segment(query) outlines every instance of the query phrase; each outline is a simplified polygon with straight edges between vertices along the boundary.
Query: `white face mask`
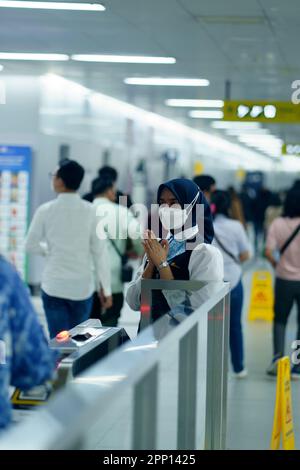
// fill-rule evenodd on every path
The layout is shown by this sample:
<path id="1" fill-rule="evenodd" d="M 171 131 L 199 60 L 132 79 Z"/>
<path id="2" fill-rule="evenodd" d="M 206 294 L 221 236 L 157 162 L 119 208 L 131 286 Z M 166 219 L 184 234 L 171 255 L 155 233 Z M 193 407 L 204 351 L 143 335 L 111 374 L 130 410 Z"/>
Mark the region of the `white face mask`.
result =
<path id="1" fill-rule="evenodd" d="M 184 209 L 172 207 L 167 207 L 167 206 L 159 208 L 159 215 L 161 222 L 165 229 L 170 230 L 178 229 L 182 228 L 185 224 L 199 196 L 199 191 L 193 201 L 189 205 L 189 206 Z"/>

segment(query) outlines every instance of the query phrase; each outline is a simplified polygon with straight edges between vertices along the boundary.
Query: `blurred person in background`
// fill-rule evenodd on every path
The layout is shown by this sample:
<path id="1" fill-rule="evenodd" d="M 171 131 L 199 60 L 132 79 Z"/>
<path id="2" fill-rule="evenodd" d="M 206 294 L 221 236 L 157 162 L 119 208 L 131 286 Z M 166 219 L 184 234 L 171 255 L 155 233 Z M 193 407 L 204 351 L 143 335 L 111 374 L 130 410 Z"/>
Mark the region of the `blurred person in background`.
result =
<path id="1" fill-rule="evenodd" d="M 105 180 L 109 180 L 114 184 L 116 184 L 118 178 L 118 174 L 116 170 L 112 167 L 108 166 L 103 166 L 98 170 L 98 174 L 97 178 L 94 179 L 91 184 L 91 188 L 90 192 L 84 195 L 82 199 L 89 201 L 89 202 L 93 202 L 95 195 L 95 190 L 94 186 L 100 178 L 107 179 Z"/>
<path id="2" fill-rule="evenodd" d="M 136 254 L 141 256 L 143 253 L 143 248 L 141 243 L 142 229 L 139 222 L 128 208 L 116 203 L 117 192 L 114 181 L 101 177 L 94 183 L 94 200 L 93 204 L 97 214 L 98 222 L 103 221 L 103 228 L 108 238 L 108 249 L 111 269 L 112 289 L 112 299 L 113 303 L 110 308 L 104 309 L 100 298 L 95 292 L 94 296 L 93 307 L 91 318 L 97 318 L 101 320 L 103 326 L 117 326 L 118 322 L 124 302 L 124 279 L 122 279 L 122 269 L 126 262 L 126 252 L 128 248 L 128 239 L 131 243 L 131 248 Z"/>
<path id="3" fill-rule="evenodd" d="M 91 312 L 95 282 L 93 271 L 93 265 L 95 270 L 97 289 L 108 309 L 111 305 L 111 284 L 107 240 L 99 240 L 96 232 L 97 222 L 93 205 L 86 201 L 82 200 L 77 192 L 84 177 L 84 168 L 76 162 L 71 160 L 65 160 L 60 163 L 59 168 L 51 175 L 53 188 L 58 195 L 56 199 L 40 206 L 36 212 L 31 223 L 27 237 L 26 246 L 27 252 L 46 256 L 46 265 L 42 280 L 42 298 L 51 338 L 63 330 L 69 330 L 89 318 Z"/>
<path id="4" fill-rule="evenodd" d="M 203 193 L 207 201 L 209 202 L 211 201 L 211 197 L 213 193 L 216 189 L 216 182 L 214 178 L 212 176 L 208 175 L 198 175 L 200 176 L 195 176 L 193 180 Z"/>
<path id="5" fill-rule="evenodd" d="M 243 378 L 247 376 L 247 370 L 245 369 L 242 324 L 241 320 L 244 294 L 243 292 L 241 264 L 248 260 L 250 256 L 250 244 L 244 227 L 240 221 L 234 220 L 230 217 L 230 211 L 232 202 L 228 192 L 218 190 L 213 193 L 211 202 L 214 216 L 214 227 L 215 235 L 213 244 L 221 250 L 224 258 L 224 280 L 230 282 L 231 289 L 230 300 L 230 347 L 232 364 L 235 376 L 238 378 Z"/>
<path id="6" fill-rule="evenodd" d="M 0 431 L 9 425 L 12 416 L 11 403 L 9 397 L 9 385 L 25 391 L 42 384 L 53 377 L 55 366 L 56 354 L 49 349 L 44 333 L 31 303 L 28 290 L 13 267 L 0 256 L 0 345 L 1 349 L 0 354 Z"/>
<path id="7" fill-rule="evenodd" d="M 300 179 L 296 179 L 298 180 L 295 180 L 294 185 L 293 183 L 292 189 L 299 190 L 300 190 Z"/>
<path id="8" fill-rule="evenodd" d="M 93 202 L 94 198 L 94 184 L 96 180 L 97 182 L 97 178 L 93 179 L 95 180 L 92 180 L 90 188 L 90 191 L 82 196 L 82 199 L 91 203 Z"/>
<path id="9" fill-rule="evenodd" d="M 257 191 L 256 196 L 252 201 L 253 226 L 254 230 L 254 237 L 255 235 L 254 242 L 256 256 L 262 253 L 261 248 L 261 244 L 264 242 L 265 238 L 264 224 L 265 220 L 265 213 L 271 202 L 272 197 L 272 193 L 266 188 L 263 187 Z"/>
<path id="10" fill-rule="evenodd" d="M 112 167 L 108 166 L 104 166 L 98 171 L 99 178 L 110 180 L 116 185 L 117 184 L 118 176 L 118 172 Z M 115 202 L 118 204 L 125 205 L 129 210 L 133 204 L 133 202 L 130 195 L 122 192 L 118 189 L 116 187 L 116 198 Z M 126 198 L 123 202 L 121 198 Z"/>
<path id="11" fill-rule="evenodd" d="M 238 194 L 232 185 L 228 188 L 228 192 L 231 200 L 230 215 L 232 219 L 237 220 L 242 224 L 245 229 L 247 229 L 247 226 L 244 214 L 243 207 L 241 200 Z"/>
<path id="12" fill-rule="evenodd" d="M 283 204 L 281 200 L 280 195 L 276 193 L 272 193 L 272 197 L 270 199 L 270 204 L 268 208 L 266 210 L 265 214 L 264 227 L 265 233 L 266 235 L 271 225 L 274 220 L 282 215 L 283 208 Z"/>
<path id="13" fill-rule="evenodd" d="M 98 180 L 100 178 L 104 180 L 109 180 L 116 185 L 118 178 L 118 173 L 116 169 L 110 166 L 106 165 L 99 169 L 97 178 L 92 181 L 91 188 L 90 192 L 84 195 L 83 199 L 90 201 L 88 202 L 93 202 L 95 195 L 95 190 L 94 185 Z M 116 188 L 116 198 L 115 202 L 118 204 L 126 205 L 127 208 L 131 208 L 133 204 L 131 197 L 127 194 L 123 193 Z M 121 197 L 125 197 L 128 199 L 122 201 Z"/>
<path id="14" fill-rule="evenodd" d="M 251 222 L 252 224 L 253 222 L 253 214 L 252 201 L 252 197 L 253 195 L 251 190 L 245 185 L 243 185 L 242 188 L 240 195 L 240 199 L 242 204 L 243 212 L 246 223 L 247 224 Z"/>
<path id="15" fill-rule="evenodd" d="M 273 359 L 267 371 L 267 375 L 276 375 L 278 360 L 284 356 L 285 344 L 285 335 L 287 322 L 294 302 L 296 302 L 298 311 L 298 328 L 296 340 L 300 340 L 300 189 L 292 189 L 287 193 L 282 216 L 275 219 L 270 226 L 267 236 L 265 255 L 276 271 L 275 288 L 275 296 L 274 311 L 275 315 L 273 325 Z M 296 378 L 300 378 L 300 366 L 295 364 L 292 368 L 292 377 Z"/>
<path id="16" fill-rule="evenodd" d="M 211 245 L 213 237 L 213 225 L 209 206 L 198 186 L 191 180 L 178 178 L 159 185 L 157 196 L 157 202 L 159 206 L 159 217 L 162 225 L 168 233 L 165 239 L 159 241 L 151 230 L 146 230 L 144 243 L 145 255 L 142 265 L 128 288 L 126 299 L 130 307 L 136 311 L 140 310 L 141 304 L 141 279 L 181 280 L 223 281 L 223 260 L 220 251 Z M 152 313 L 152 322 L 171 310 L 171 303 L 174 292 L 169 294 L 158 290 L 153 292 Z M 197 205 L 204 205 L 204 215 L 198 220 Z"/>

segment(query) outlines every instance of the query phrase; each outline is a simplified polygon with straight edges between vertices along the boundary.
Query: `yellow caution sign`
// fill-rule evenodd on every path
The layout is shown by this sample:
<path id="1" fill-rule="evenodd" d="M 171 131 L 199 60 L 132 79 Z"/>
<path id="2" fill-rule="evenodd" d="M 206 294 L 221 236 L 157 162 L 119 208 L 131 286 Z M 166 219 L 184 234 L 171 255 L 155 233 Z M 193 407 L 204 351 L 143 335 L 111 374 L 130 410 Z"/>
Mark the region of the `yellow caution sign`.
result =
<path id="1" fill-rule="evenodd" d="M 258 100 L 254 101 L 244 100 L 242 101 L 225 101 L 223 110 L 224 114 L 223 120 L 228 121 L 236 121 L 274 123 L 286 123 L 295 124 L 300 122 L 300 107 L 290 102 L 274 101 L 274 102 Z"/>
<path id="2" fill-rule="evenodd" d="M 248 319 L 250 321 L 258 320 L 271 321 L 273 320 L 273 303 L 274 301 L 272 277 L 271 273 L 268 271 L 258 271 L 253 274 L 252 283 L 250 303 Z"/>
<path id="3" fill-rule="evenodd" d="M 240 168 L 236 171 L 235 175 L 236 179 L 240 182 L 243 182 L 245 179 L 246 175 L 246 171 L 244 169 Z"/>
<path id="4" fill-rule="evenodd" d="M 194 176 L 198 176 L 202 174 L 203 174 L 204 170 L 204 166 L 202 162 L 200 161 L 195 161 L 194 166 Z"/>
<path id="5" fill-rule="evenodd" d="M 284 357 L 278 361 L 277 380 L 276 399 L 274 417 L 273 428 L 271 442 L 271 450 L 278 450 L 280 447 L 281 434 L 282 436 L 283 450 L 295 450 L 295 444 L 293 420 L 292 407 L 291 385 L 290 376 L 290 361 L 289 357 Z"/>

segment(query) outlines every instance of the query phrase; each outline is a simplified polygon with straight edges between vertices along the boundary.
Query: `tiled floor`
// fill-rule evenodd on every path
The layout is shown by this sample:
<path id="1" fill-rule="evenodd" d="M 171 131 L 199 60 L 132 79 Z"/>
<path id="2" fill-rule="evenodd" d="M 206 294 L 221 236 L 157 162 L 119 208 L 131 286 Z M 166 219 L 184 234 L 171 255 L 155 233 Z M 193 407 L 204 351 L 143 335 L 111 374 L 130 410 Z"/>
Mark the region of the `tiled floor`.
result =
<path id="1" fill-rule="evenodd" d="M 254 270 L 261 269 L 268 269 L 268 265 L 260 260 L 256 260 L 249 264 L 243 278 L 245 290 L 244 317 L 245 348 L 246 364 L 249 374 L 246 379 L 238 380 L 229 375 L 228 389 L 227 444 L 227 449 L 268 449 L 270 445 L 275 401 L 276 380 L 266 377 L 265 370 L 270 361 L 272 350 L 271 324 L 263 322 L 248 323 L 247 318 L 248 303 L 250 292 L 251 278 Z M 300 382 L 292 382 L 293 408 L 296 444 L 296 448 L 300 449 Z M 123 310 L 119 325 L 126 329 L 130 337 L 135 337 L 140 313 L 133 312 L 126 306 Z M 287 335 L 287 346 L 293 340 L 296 332 L 296 315 L 294 310 L 289 323 Z M 34 299 L 42 324 L 46 327 L 40 300 Z"/>

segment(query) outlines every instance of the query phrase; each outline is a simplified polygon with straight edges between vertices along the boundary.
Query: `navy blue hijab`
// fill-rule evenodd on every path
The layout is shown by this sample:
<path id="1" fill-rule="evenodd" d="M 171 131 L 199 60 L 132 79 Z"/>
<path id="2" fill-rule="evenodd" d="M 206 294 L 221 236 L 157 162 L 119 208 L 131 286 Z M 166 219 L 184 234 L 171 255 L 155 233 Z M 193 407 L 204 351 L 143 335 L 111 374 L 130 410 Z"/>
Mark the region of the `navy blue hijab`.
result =
<path id="1" fill-rule="evenodd" d="M 210 207 L 207 201 L 202 192 L 196 184 L 192 180 L 181 178 L 177 178 L 179 179 L 174 179 L 160 185 L 158 189 L 157 196 L 157 203 L 159 204 L 162 191 L 166 188 L 172 192 L 180 204 L 183 209 L 185 205 L 191 204 L 199 191 L 199 196 L 192 210 L 192 225 L 195 226 L 199 222 L 199 229 L 202 224 L 201 222 L 196 220 L 196 204 L 204 204 L 204 232 L 203 236 L 204 242 L 210 244 L 212 241 L 214 236 L 214 232 L 211 212 Z"/>

